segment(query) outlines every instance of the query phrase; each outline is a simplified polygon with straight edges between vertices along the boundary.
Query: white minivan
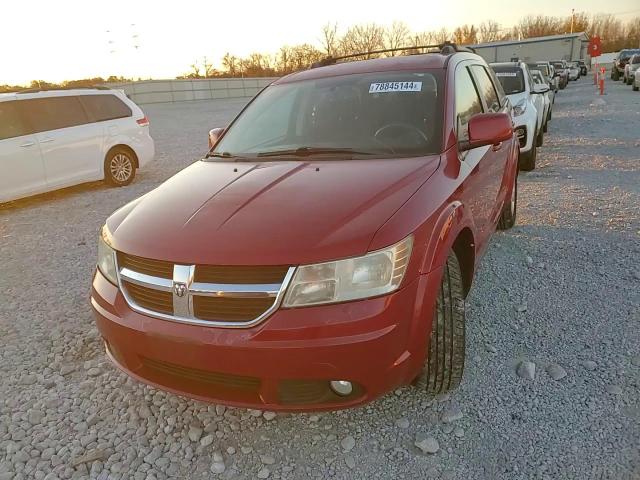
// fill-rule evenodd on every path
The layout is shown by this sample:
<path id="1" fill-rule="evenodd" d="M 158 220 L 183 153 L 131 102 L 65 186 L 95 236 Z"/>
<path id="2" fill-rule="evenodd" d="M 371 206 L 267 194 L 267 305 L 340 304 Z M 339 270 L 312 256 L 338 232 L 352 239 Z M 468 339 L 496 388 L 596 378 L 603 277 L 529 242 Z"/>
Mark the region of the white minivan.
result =
<path id="1" fill-rule="evenodd" d="M 121 91 L 98 87 L 87 89 L 36 91 L 0 94 L 0 203 L 85 182 L 103 179 L 115 186 L 129 185 L 134 178 L 136 170 L 152 160 L 155 153 L 154 143 L 149 133 L 149 122 L 140 108 Z"/>

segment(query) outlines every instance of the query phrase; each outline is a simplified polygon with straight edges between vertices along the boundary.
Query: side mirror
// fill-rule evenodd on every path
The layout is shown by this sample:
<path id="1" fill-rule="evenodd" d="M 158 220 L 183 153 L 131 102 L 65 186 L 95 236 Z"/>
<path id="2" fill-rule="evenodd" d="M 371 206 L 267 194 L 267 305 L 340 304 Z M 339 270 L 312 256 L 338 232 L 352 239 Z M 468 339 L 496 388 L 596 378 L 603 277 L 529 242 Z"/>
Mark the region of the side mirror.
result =
<path id="1" fill-rule="evenodd" d="M 513 125 L 511 117 L 507 114 L 503 113 L 488 113 L 484 114 L 477 114 L 471 117 L 468 123 L 468 128 L 469 140 L 460 142 L 458 150 L 463 151 L 487 145 L 497 145 L 512 138 L 513 136 Z"/>
<path id="2" fill-rule="evenodd" d="M 540 84 L 536 84 L 533 89 L 533 93 L 538 94 L 543 94 L 549 91 L 551 89 L 546 85 Z"/>
<path id="3" fill-rule="evenodd" d="M 215 145 L 221 136 L 225 129 L 223 128 L 217 127 L 219 128 L 214 128 L 210 130 L 208 135 L 208 139 L 209 151 Z"/>

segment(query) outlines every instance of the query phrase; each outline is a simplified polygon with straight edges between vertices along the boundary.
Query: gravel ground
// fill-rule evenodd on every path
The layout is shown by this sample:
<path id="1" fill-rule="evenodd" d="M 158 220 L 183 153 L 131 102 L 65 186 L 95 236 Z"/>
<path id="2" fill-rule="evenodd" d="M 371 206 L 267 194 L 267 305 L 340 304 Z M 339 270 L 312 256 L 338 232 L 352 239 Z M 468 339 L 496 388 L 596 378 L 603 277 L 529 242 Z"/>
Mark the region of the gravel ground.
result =
<path id="1" fill-rule="evenodd" d="M 223 125 L 244 103 L 227 101 L 147 106 L 159 156 L 128 189 L 110 189 L 94 183 L 0 206 L 0 376 L 0 479 L 97 478 L 101 479 L 228 478 L 283 478 L 616 479 L 640 479 L 640 214 L 640 129 L 640 94 L 608 81 L 608 94 L 601 101 L 586 78 L 558 94 L 552 123 L 535 172 L 520 175 L 519 224 L 509 232 L 495 234 L 468 300 L 468 363 L 460 390 L 433 400 L 407 387 L 362 408 L 333 413 L 285 415 L 203 404 L 159 391 L 130 380 L 107 362 L 88 302 L 98 229 L 111 211 L 152 188 L 204 152 L 208 128 Z"/>

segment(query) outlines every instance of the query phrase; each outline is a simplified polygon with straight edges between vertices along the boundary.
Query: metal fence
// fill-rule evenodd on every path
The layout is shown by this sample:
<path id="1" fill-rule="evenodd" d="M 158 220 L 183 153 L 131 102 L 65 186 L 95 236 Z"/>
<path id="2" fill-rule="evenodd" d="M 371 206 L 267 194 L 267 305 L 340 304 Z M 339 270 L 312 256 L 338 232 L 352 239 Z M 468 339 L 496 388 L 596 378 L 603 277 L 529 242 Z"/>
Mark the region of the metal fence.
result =
<path id="1" fill-rule="evenodd" d="M 111 88 L 122 89 L 135 102 L 139 104 L 165 103 L 215 99 L 236 98 L 250 98 L 256 95 L 259 91 L 278 78 L 265 77 L 261 78 L 242 78 L 167 80 L 149 80 L 133 82 L 115 83 L 106 84 Z"/>

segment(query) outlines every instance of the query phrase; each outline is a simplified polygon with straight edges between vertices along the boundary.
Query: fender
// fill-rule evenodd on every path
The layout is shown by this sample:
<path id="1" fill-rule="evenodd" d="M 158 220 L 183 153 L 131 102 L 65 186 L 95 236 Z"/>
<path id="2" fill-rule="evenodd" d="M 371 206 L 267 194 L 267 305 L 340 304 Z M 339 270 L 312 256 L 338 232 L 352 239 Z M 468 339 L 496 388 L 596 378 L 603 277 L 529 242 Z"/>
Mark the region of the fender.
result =
<path id="1" fill-rule="evenodd" d="M 420 274 L 428 273 L 444 265 L 449 252 L 458 235 L 464 228 L 468 227 L 473 233 L 475 238 L 476 227 L 470 214 L 465 207 L 460 201 L 456 200 L 443 209 L 437 221 L 436 222 L 421 265 Z M 477 248 L 474 242 L 474 253 L 477 253 Z"/>

